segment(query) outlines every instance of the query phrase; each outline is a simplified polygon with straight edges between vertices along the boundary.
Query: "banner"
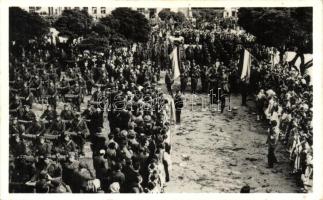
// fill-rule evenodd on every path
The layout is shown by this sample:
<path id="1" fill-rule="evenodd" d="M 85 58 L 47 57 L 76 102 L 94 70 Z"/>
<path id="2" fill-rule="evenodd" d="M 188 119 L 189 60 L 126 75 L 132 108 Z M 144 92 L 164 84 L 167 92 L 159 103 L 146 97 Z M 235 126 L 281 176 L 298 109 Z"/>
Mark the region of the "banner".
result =
<path id="1" fill-rule="evenodd" d="M 170 56 L 170 59 L 172 64 L 173 80 L 174 80 L 180 76 L 179 63 L 178 47 L 175 47 L 169 56 Z"/>
<path id="2" fill-rule="evenodd" d="M 244 50 L 244 53 L 243 62 L 241 76 L 241 80 L 247 83 L 249 83 L 250 79 L 251 62 L 251 54 L 246 50 Z"/>

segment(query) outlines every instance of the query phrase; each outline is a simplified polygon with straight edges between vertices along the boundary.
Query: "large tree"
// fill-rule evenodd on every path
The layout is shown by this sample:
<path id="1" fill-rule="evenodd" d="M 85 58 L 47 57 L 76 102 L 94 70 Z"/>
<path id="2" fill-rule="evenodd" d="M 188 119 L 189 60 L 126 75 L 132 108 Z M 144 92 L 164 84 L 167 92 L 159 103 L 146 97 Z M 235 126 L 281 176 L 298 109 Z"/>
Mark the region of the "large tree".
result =
<path id="1" fill-rule="evenodd" d="M 100 22 L 104 25 L 109 28 L 110 33 L 115 33 L 124 37 L 128 40 L 130 41 L 137 42 L 144 42 L 148 41 L 151 28 L 149 23 L 145 16 L 138 12 L 129 8 L 116 8 L 116 9 L 112 11 L 111 15 L 108 16 L 101 19 L 100 18 Z"/>
<path id="2" fill-rule="evenodd" d="M 41 17 L 38 14 L 34 13 L 29 13 L 25 11 L 18 7 L 10 7 L 9 10 L 9 40 L 24 44 L 28 42 L 29 39 L 38 39 L 40 38 L 49 32 L 49 27 L 47 22 Z"/>
<path id="3" fill-rule="evenodd" d="M 172 19 L 176 22 L 182 23 L 181 22 L 185 21 L 186 18 L 184 14 L 181 12 L 180 11 L 178 12 L 171 11 L 170 9 L 162 9 L 158 14 L 159 18 L 164 21 L 166 21 Z"/>
<path id="4" fill-rule="evenodd" d="M 302 74 L 307 68 L 311 66 L 304 62 L 304 53 L 312 53 L 312 20 L 313 14 L 312 8 L 302 7 L 304 8 L 240 8 L 238 14 L 238 24 L 248 32 L 255 36 L 258 43 L 271 47 L 276 47 L 280 52 L 282 61 L 282 55 L 287 51 L 296 51 L 297 53 L 296 58 L 291 62 L 292 66 L 299 56 L 302 61 L 300 68 Z"/>
<path id="5" fill-rule="evenodd" d="M 54 26 L 60 33 L 62 35 L 66 35 L 71 37 L 74 38 L 87 35 L 90 31 L 92 23 L 92 18 L 88 13 L 87 11 L 83 10 L 78 10 L 75 9 L 71 10 L 64 10 L 61 16 L 55 21 Z"/>

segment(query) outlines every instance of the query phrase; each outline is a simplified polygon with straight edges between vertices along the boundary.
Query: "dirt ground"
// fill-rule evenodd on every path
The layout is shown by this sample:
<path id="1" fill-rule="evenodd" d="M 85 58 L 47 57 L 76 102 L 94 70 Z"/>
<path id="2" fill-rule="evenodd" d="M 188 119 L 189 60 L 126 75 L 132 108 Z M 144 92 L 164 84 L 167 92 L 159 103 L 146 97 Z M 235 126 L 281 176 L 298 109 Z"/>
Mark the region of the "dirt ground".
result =
<path id="1" fill-rule="evenodd" d="M 246 184 L 250 185 L 252 192 L 287 192 L 285 193 L 297 192 L 297 187 L 293 177 L 288 173 L 290 169 L 284 146 L 282 146 L 278 149 L 277 156 L 280 163 L 272 169 L 267 169 L 267 158 L 266 131 L 262 124 L 256 121 L 256 114 L 255 116 L 249 107 L 240 107 L 241 101 L 239 95 L 232 97 L 232 105 L 238 109 L 231 112 L 225 110 L 223 114 L 216 111 L 196 109 L 192 110 L 189 104 L 185 107 L 182 114 L 182 121 L 181 125 L 175 128 L 175 132 L 172 135 L 172 161 L 171 180 L 165 191 L 170 192 L 239 192 L 241 187 Z"/>

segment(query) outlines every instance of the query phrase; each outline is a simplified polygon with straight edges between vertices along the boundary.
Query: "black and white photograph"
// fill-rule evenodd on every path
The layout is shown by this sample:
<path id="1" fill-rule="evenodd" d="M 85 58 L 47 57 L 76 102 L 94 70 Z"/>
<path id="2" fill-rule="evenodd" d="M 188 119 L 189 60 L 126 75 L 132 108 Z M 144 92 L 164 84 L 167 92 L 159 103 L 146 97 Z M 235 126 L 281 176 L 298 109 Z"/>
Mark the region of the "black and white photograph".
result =
<path id="1" fill-rule="evenodd" d="M 108 3 L 104 6 L 78 7 L 52 7 L 34 6 L 8 7 L 9 19 L 9 67 L 9 114 L 8 134 L 9 152 L 8 193 L 313 193 L 314 170 L 322 170 L 313 167 L 313 135 L 321 133 L 313 133 L 313 75 L 319 66 L 313 63 L 313 7 L 169 7 L 115 7 Z"/>

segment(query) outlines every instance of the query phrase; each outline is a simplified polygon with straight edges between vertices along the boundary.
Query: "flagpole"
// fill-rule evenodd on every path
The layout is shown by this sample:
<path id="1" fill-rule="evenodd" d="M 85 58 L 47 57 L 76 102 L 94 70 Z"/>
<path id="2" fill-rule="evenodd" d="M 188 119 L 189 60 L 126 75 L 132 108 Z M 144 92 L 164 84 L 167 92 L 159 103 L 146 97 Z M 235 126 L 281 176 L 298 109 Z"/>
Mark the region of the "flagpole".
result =
<path id="1" fill-rule="evenodd" d="M 229 94 L 228 98 L 229 102 L 228 111 L 231 112 L 232 111 L 231 108 L 231 104 L 230 91 Z"/>
<path id="2" fill-rule="evenodd" d="M 218 112 L 221 112 L 220 103 L 221 103 L 220 100 L 220 92 L 221 88 L 218 88 Z"/>

